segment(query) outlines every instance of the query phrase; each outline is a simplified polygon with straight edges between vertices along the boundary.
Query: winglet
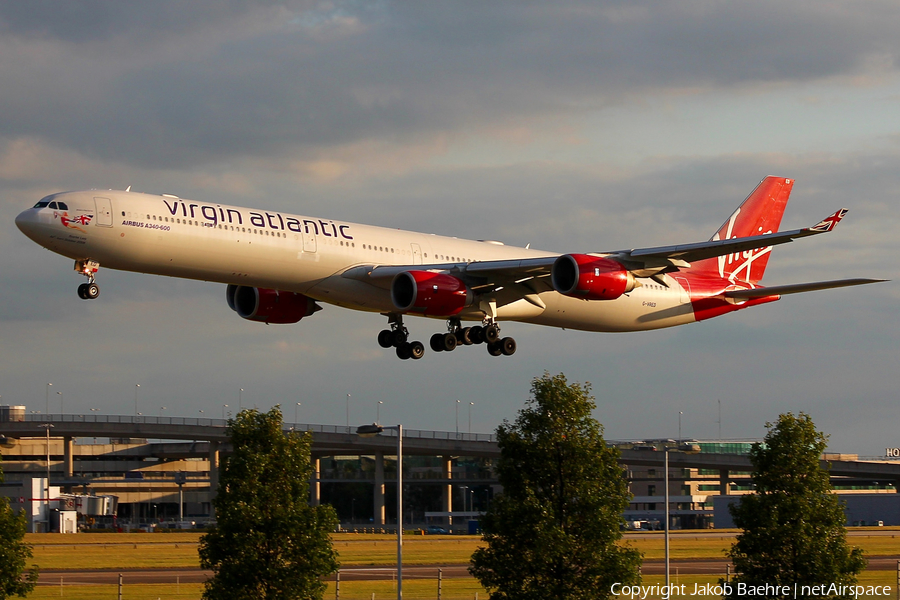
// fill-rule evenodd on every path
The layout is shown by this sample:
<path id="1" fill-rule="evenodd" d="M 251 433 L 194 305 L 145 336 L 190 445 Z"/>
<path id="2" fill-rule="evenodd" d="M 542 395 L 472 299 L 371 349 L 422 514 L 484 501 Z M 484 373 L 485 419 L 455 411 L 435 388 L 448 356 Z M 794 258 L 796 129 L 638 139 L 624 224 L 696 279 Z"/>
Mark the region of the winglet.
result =
<path id="1" fill-rule="evenodd" d="M 822 232 L 829 232 L 835 228 L 837 224 L 841 221 L 848 211 L 848 209 L 842 208 L 837 211 L 814 226 L 810 228 L 811 231 Z"/>

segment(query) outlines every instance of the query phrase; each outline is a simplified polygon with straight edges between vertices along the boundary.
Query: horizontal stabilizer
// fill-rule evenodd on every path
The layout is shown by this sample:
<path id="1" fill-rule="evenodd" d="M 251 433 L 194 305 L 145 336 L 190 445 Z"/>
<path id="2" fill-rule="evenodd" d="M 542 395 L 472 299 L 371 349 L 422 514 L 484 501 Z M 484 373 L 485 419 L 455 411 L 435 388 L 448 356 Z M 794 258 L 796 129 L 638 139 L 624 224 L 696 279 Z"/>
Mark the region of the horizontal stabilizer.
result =
<path id="1" fill-rule="evenodd" d="M 882 279 L 861 279 L 851 279 L 795 284 L 779 286 L 763 287 L 752 289 L 728 291 L 724 295 L 731 298 L 746 299 L 782 295 L 812 291 L 876 283 L 886 281 Z"/>

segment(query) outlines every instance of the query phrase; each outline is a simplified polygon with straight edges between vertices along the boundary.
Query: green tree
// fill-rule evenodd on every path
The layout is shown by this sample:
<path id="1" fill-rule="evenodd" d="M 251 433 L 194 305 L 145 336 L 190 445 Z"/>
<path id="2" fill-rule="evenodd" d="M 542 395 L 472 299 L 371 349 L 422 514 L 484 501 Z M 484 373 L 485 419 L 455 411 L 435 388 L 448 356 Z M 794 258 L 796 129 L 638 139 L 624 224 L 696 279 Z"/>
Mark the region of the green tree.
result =
<path id="1" fill-rule="evenodd" d="M 801 412 L 798 417 L 788 413 L 781 415 L 776 423 L 766 423 L 768 432 L 763 443 L 754 444 L 749 455 L 753 466 L 754 493 L 742 496 L 740 502 L 729 507 L 735 525 L 743 530 L 728 553 L 737 573 L 733 581 L 755 586 L 768 584 L 782 586 L 832 584 L 852 584 L 866 565 L 862 550 L 847 545 L 843 505 L 838 496 L 833 494 L 828 473 L 820 467 L 820 457 L 827 445 L 827 437 L 817 430 L 809 415 Z M 796 596 L 807 598 L 826 596 Z"/>
<path id="2" fill-rule="evenodd" d="M 326 586 L 319 578 L 337 571 L 338 564 L 330 536 L 338 521 L 331 506 L 308 506 L 309 482 L 312 471 L 310 456 L 311 437 L 309 433 L 284 432 L 280 409 L 276 407 L 265 413 L 245 409 L 228 423 L 234 452 L 225 459 L 215 500 L 217 527 L 202 538 L 199 551 L 202 567 L 213 571 L 213 577 L 207 581 L 203 596 L 205 600 L 321 599 Z"/>
<path id="3" fill-rule="evenodd" d="M 0 600 L 4 600 L 15 595 L 24 597 L 34 589 L 38 578 L 38 568 L 34 565 L 30 570 L 26 570 L 26 562 L 32 558 L 32 548 L 24 542 L 24 536 L 27 530 L 27 517 L 23 510 L 17 513 L 12 510 L 8 498 L 0 496 Z M 0 484 L 3 480 L 3 473 L 0 467 Z"/>
<path id="4" fill-rule="evenodd" d="M 497 462 L 497 474 L 504 491 L 491 504 L 481 522 L 486 547 L 480 548 L 473 554 L 469 570 L 490 592 L 491 600 L 560 600 L 609 598 L 612 583 L 638 583 L 641 555 L 636 549 L 616 545 L 621 536 L 622 515 L 631 497 L 623 469 L 617 463 L 618 449 L 607 447 L 602 436 L 602 427 L 590 414 L 595 407 L 589 385 L 568 384 L 564 375 L 545 375 L 532 381 L 530 398 L 514 423 L 505 422 L 496 430 L 502 457 Z"/>

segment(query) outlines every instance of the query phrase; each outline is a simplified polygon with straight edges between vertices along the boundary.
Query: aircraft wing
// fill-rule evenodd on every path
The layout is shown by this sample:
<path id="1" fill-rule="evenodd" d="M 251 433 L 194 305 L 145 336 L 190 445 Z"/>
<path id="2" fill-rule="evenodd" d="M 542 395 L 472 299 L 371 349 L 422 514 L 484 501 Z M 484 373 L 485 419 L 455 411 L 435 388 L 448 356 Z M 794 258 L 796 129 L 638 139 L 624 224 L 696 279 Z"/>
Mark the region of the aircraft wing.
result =
<path id="1" fill-rule="evenodd" d="M 551 255 L 545 257 L 483 261 L 467 263 L 439 263 L 419 265 L 360 265 L 344 271 L 343 277 L 360 280 L 388 290 L 395 275 L 406 271 L 415 270 L 440 272 L 455 276 L 464 281 L 471 290 L 483 292 L 522 285 L 522 294 L 536 294 L 553 289 L 550 280 L 551 268 L 560 255 Z M 648 277 L 689 267 L 693 261 L 786 243 L 797 239 L 831 231 L 846 214 L 848 209 L 841 209 L 811 227 L 756 236 L 659 247 L 595 253 L 590 255 L 615 260 L 639 277 Z"/>
<path id="2" fill-rule="evenodd" d="M 455 276 L 465 281 L 469 287 L 475 291 L 483 291 L 489 288 L 496 289 L 508 285 L 532 282 L 528 287 L 534 292 L 553 290 L 549 280 L 550 270 L 559 255 L 542 257 L 508 260 L 485 261 L 466 263 L 440 263 L 421 265 L 387 265 L 383 266 L 365 265 L 355 267 L 343 272 L 343 277 L 365 281 L 386 289 L 390 287 L 391 282 L 397 274 L 411 270 L 432 271 L 444 273 Z"/>
<path id="3" fill-rule="evenodd" d="M 806 283 L 738 290 L 726 291 L 723 296 L 739 299 L 747 299 L 806 292 L 867 284 L 888 281 L 881 279 L 857 279 L 849 279 Z"/>
<path id="4" fill-rule="evenodd" d="M 841 209 L 811 227 L 755 236 L 649 248 L 626 250 L 604 253 L 602 255 L 615 260 L 639 276 L 648 276 L 689 267 L 691 262 L 709 258 L 787 243 L 797 239 L 831 231 L 847 213 L 848 209 Z"/>

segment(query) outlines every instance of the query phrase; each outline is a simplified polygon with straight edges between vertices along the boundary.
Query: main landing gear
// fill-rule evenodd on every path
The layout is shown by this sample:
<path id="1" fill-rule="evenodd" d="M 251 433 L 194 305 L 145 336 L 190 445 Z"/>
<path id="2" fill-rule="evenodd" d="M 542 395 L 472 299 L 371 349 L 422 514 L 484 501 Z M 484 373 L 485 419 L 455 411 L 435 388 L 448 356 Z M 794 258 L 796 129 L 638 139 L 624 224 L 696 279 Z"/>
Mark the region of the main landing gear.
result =
<path id="1" fill-rule="evenodd" d="M 99 268 L 99 262 L 88 259 L 75 260 L 75 271 L 80 273 L 88 278 L 88 282 L 78 286 L 78 294 L 81 299 L 96 299 L 100 293 L 100 288 L 95 282 L 95 274 Z"/>
<path id="2" fill-rule="evenodd" d="M 417 360 L 424 356 L 425 350 L 424 345 L 418 341 L 408 342 L 409 333 L 403 324 L 401 315 L 389 315 L 389 319 L 390 329 L 381 330 L 378 335 L 378 342 L 381 347 L 386 348 L 395 347 L 397 356 L 403 360 L 412 359 Z"/>
<path id="3" fill-rule="evenodd" d="M 430 348 L 436 352 L 451 352 L 460 345 L 469 345 L 486 344 L 488 353 L 493 356 L 510 356 L 516 352 L 517 345 L 512 337 L 500 337 L 500 327 L 491 319 L 486 319 L 482 325 L 463 327 L 459 319 L 454 318 L 448 320 L 448 333 L 435 333 L 430 340 Z M 378 344 L 384 348 L 395 347 L 398 358 L 406 360 L 411 358 L 417 360 L 423 356 L 425 349 L 422 343 L 417 341 L 408 342 L 409 332 L 402 324 L 402 315 L 388 315 L 391 328 L 383 330 L 378 334 Z"/>
<path id="4" fill-rule="evenodd" d="M 450 319 L 448 323 L 448 333 L 435 333 L 430 340 L 430 347 L 436 352 L 447 352 L 452 351 L 459 345 L 487 344 L 488 353 L 493 356 L 505 355 L 510 356 L 516 352 L 516 341 L 511 337 L 500 338 L 500 327 L 491 320 L 486 320 L 482 326 L 462 327 L 459 319 Z"/>

